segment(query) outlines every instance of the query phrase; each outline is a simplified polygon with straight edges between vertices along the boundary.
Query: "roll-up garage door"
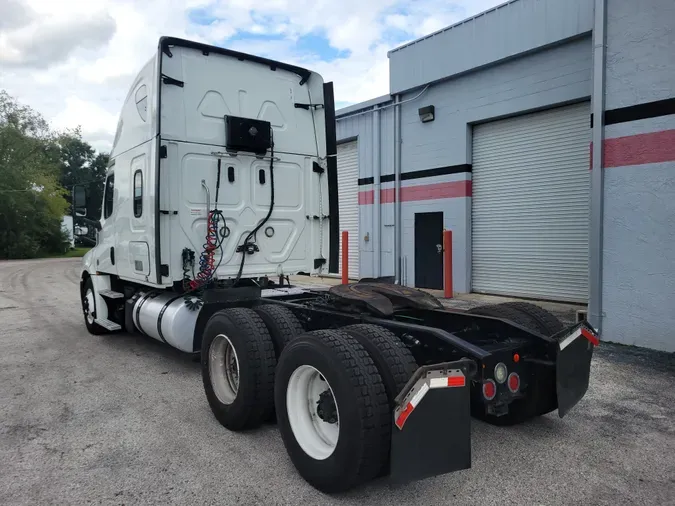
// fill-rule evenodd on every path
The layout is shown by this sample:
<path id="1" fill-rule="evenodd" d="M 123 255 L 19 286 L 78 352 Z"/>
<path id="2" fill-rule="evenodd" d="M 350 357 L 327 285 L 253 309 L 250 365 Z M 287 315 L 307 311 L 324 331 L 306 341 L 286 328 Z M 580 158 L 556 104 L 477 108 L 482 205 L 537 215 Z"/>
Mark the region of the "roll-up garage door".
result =
<path id="1" fill-rule="evenodd" d="M 588 102 L 474 126 L 473 133 L 472 263 L 472 290 L 478 292 L 586 303 L 588 299 L 589 218 L 590 206 L 589 145 L 591 138 Z"/>
<path id="2" fill-rule="evenodd" d="M 358 177 L 359 173 L 357 141 L 337 145 L 337 160 L 339 207 L 339 215 L 340 231 L 348 231 L 348 258 L 349 278 L 358 279 L 359 263 L 359 217 L 358 194 Z M 342 250 L 342 234 L 340 233 L 340 253 Z M 342 269 L 340 259 L 340 274 Z"/>

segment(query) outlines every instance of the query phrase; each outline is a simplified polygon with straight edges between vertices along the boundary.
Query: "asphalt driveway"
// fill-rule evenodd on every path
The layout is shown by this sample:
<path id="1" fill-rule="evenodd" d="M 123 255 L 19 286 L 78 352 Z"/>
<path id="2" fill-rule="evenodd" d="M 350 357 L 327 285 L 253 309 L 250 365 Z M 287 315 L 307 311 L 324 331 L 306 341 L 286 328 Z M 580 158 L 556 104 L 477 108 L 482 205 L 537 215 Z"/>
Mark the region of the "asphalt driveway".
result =
<path id="1" fill-rule="evenodd" d="M 124 334 L 99 337 L 88 335 L 83 324 L 78 297 L 79 259 L 0 262 L 0 505 L 89 504 L 310 504 L 471 504 L 475 505 L 536 504 L 667 504 L 675 499 L 675 356 L 602 343 L 595 354 L 589 393 L 564 420 L 554 413 L 513 428 L 497 428 L 475 421 L 472 432 L 473 469 L 394 488 L 382 479 L 338 498 L 325 496 L 308 486 L 294 471 L 274 424 L 246 434 L 227 432 L 212 416 L 203 393 L 199 365 L 190 358 L 150 339 Z"/>

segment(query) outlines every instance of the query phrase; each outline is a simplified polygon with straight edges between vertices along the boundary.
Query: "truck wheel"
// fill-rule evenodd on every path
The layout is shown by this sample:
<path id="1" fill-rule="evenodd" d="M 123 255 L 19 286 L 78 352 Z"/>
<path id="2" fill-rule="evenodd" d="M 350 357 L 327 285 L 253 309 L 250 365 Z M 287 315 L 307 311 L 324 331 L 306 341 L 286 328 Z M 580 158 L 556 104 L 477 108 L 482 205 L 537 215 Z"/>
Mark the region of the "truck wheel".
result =
<path id="1" fill-rule="evenodd" d="M 235 431 L 257 427 L 272 414 L 273 408 L 274 373 L 276 364 L 273 342 L 263 321 L 253 310 L 246 308 L 231 308 L 215 312 L 208 321 L 204 330 L 201 352 L 201 365 L 203 382 L 207 399 L 213 413 L 219 422 L 228 429 Z"/>
<path id="2" fill-rule="evenodd" d="M 291 341 L 281 354 L 276 372 L 275 387 L 275 401 L 277 417 L 282 438 L 291 460 L 301 476 L 314 487 L 325 493 L 334 493 L 348 490 L 374 478 L 378 473 L 386 459 L 391 437 L 391 414 L 382 380 L 372 359 L 355 338 L 343 332 L 331 330 L 319 330 L 304 334 Z"/>
<path id="3" fill-rule="evenodd" d="M 89 333 L 96 335 L 101 335 L 107 333 L 106 329 L 95 323 L 96 309 L 95 293 L 93 283 L 90 277 L 88 277 L 81 291 L 81 300 L 84 317 L 85 325 Z"/>
<path id="4" fill-rule="evenodd" d="M 393 411 L 395 397 L 399 394 L 407 382 L 417 369 L 418 366 L 411 352 L 396 335 L 381 326 L 370 324 L 357 324 L 344 327 L 340 329 L 354 337 L 366 350 L 375 364 L 382 379 L 388 399 L 390 407 Z"/>
<path id="5" fill-rule="evenodd" d="M 531 316 L 520 311 L 515 308 L 503 305 L 504 304 L 494 304 L 492 305 L 488 305 L 476 307 L 469 310 L 468 313 L 472 314 L 481 315 L 508 320 L 509 320 L 529 330 L 539 332 L 539 328 L 534 318 Z"/>
<path id="6" fill-rule="evenodd" d="M 500 305 L 513 308 L 531 318 L 535 323 L 539 332 L 548 337 L 549 337 L 561 331 L 564 327 L 562 323 L 555 315 L 535 304 L 523 302 L 507 302 Z"/>
<path id="7" fill-rule="evenodd" d="M 295 337 L 303 333 L 304 330 L 299 320 L 288 308 L 274 304 L 264 304 L 253 309 L 264 322 L 271 336 L 277 358 L 279 357 L 284 347 Z"/>

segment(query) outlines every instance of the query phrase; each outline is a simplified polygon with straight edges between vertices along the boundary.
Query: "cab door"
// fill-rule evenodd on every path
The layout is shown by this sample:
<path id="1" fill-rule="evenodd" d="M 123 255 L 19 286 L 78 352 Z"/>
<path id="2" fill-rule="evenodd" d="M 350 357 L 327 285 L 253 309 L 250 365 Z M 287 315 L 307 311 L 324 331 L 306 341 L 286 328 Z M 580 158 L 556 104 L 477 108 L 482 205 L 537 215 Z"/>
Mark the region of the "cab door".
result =
<path id="1" fill-rule="evenodd" d="M 117 274 L 117 262 L 115 249 L 116 243 L 116 238 L 115 221 L 118 205 L 117 191 L 115 187 L 115 182 L 114 161 L 106 176 L 104 187 L 104 193 L 102 209 L 101 229 L 98 233 L 96 267 L 96 271 L 111 274 Z"/>
<path id="2" fill-rule="evenodd" d="M 148 189 L 150 185 L 148 170 L 148 162 L 150 147 L 150 142 L 132 149 L 118 157 L 116 162 L 118 167 L 116 183 L 119 197 L 119 209 L 117 210 L 115 248 L 117 272 L 120 278 L 135 281 L 148 282 L 151 271 L 150 247 L 152 230 L 150 226 L 155 215 Z"/>

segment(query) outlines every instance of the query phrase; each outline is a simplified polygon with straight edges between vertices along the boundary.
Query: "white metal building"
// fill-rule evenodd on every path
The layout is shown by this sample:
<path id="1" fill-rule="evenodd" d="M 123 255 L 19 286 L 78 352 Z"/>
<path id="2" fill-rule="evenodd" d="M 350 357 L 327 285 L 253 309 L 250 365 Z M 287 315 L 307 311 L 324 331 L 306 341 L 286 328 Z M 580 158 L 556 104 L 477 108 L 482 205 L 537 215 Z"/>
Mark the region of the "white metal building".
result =
<path id="1" fill-rule="evenodd" d="M 443 288 L 442 232 L 452 232 L 454 292 L 475 292 L 588 304 L 591 323 L 612 333 L 611 340 L 675 351 L 675 312 L 670 302 L 675 291 L 675 263 L 657 252 L 675 251 L 675 223 L 662 217 L 675 215 L 675 170 L 675 52 L 672 39 L 675 4 L 672 0 L 512 0 L 476 16 L 390 51 L 390 94 L 337 111 L 338 173 L 340 188 L 340 228 L 350 232 L 350 277 L 393 276 L 398 283 L 424 288 Z"/>

